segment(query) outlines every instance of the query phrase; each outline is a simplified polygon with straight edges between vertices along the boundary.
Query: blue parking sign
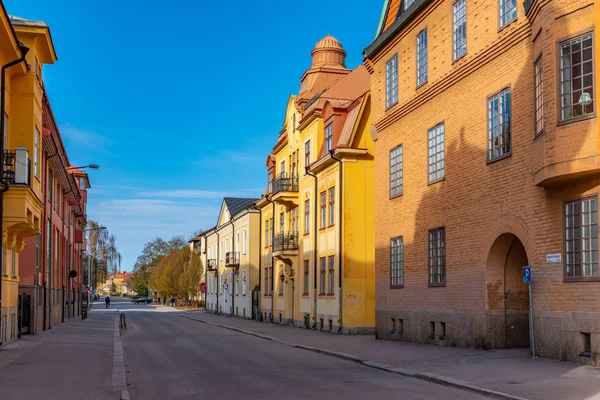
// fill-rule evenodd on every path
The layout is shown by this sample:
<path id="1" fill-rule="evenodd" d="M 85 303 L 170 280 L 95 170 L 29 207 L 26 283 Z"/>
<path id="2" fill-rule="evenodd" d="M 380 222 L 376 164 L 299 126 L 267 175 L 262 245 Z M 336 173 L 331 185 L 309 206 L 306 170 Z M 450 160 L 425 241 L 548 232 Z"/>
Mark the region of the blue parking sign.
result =
<path id="1" fill-rule="evenodd" d="M 527 284 L 531 284 L 531 266 L 524 266 L 523 269 L 523 282 Z"/>

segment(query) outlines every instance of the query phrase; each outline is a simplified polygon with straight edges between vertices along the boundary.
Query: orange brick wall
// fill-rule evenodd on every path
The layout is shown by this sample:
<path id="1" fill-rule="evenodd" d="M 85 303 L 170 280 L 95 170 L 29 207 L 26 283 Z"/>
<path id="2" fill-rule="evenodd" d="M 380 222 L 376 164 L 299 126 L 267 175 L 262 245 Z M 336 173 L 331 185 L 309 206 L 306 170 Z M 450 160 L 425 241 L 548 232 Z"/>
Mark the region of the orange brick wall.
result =
<path id="1" fill-rule="evenodd" d="M 518 0 L 518 19 L 499 31 L 497 0 L 467 0 L 467 55 L 454 63 L 452 59 L 452 0 L 434 0 L 389 44 L 371 59 L 374 66 L 372 75 L 373 115 L 377 138 L 375 149 L 375 222 L 377 317 L 378 335 L 383 338 L 426 342 L 448 345 L 504 347 L 504 328 L 504 282 L 519 280 L 515 276 L 505 277 L 490 255 L 495 242 L 504 232 L 516 236 L 523 244 L 529 264 L 533 266 L 537 346 L 538 352 L 550 357 L 586 362 L 578 357 L 580 332 L 591 332 L 597 343 L 600 339 L 600 282 L 570 283 L 563 282 L 563 264 L 546 264 L 546 254 L 563 252 L 563 200 L 600 192 L 600 178 L 596 175 L 564 175 L 550 186 L 543 187 L 534 185 L 534 174 L 555 169 L 557 164 L 565 166 L 565 171 L 576 171 L 580 162 L 599 155 L 596 118 L 557 127 L 557 42 L 565 38 L 594 29 L 593 1 L 536 1 L 528 16 Z M 512 156 L 487 164 L 487 97 L 507 87 L 511 88 L 512 114 Z M 428 229 L 446 226 L 446 287 L 428 287 Z M 443 121 L 445 125 L 445 180 L 428 186 L 427 130 Z M 533 63 L 541 53 L 544 61 L 544 134 L 534 141 Z M 405 288 L 390 290 L 389 239 L 400 235 L 404 237 Z M 429 81 L 416 90 L 415 36 L 426 26 L 428 30 Z M 392 200 L 389 196 L 389 150 L 403 144 L 403 195 Z M 385 62 L 397 52 L 399 57 L 399 103 L 385 111 Z M 446 323 L 448 340 L 429 339 L 429 321 Z M 403 318 L 405 333 L 389 335 L 390 318 Z M 564 323 L 567 317 L 575 320 Z"/>

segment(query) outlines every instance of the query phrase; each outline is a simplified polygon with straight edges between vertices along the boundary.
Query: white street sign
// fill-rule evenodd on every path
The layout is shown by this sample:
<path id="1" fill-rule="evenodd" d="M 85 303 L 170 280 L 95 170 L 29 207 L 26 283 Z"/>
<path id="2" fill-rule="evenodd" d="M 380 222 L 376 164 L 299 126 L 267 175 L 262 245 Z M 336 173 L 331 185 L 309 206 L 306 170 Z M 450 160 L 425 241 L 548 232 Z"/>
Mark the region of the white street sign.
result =
<path id="1" fill-rule="evenodd" d="M 562 258 L 561 253 L 555 253 L 553 254 L 547 254 L 546 257 L 546 262 L 547 264 L 558 263 L 562 263 Z"/>

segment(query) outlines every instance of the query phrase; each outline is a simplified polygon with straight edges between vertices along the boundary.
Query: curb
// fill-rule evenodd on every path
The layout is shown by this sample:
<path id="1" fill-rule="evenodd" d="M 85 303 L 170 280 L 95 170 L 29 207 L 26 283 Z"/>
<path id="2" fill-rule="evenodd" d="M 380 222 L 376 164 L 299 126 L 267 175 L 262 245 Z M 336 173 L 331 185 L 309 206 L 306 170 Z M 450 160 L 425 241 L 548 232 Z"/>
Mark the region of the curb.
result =
<path id="1" fill-rule="evenodd" d="M 421 372 L 404 368 L 390 366 L 386 364 L 360 358 L 351 354 L 343 353 L 325 349 L 292 343 L 269 336 L 227 325 L 216 323 L 179 314 L 180 317 L 218 327 L 242 333 L 291 347 L 305 350 L 350 361 L 372 368 L 403 376 L 426 381 L 432 383 L 455 388 L 483 395 L 492 398 L 508 400 L 528 400 L 528 399 L 501 392 L 472 385 L 467 382 L 448 377 L 426 372 Z"/>
<path id="2" fill-rule="evenodd" d="M 111 384 L 113 392 L 119 395 L 119 400 L 130 400 L 130 395 L 128 390 L 125 365 L 124 356 L 119 325 L 119 316 L 115 314 L 114 325 L 113 356 Z"/>

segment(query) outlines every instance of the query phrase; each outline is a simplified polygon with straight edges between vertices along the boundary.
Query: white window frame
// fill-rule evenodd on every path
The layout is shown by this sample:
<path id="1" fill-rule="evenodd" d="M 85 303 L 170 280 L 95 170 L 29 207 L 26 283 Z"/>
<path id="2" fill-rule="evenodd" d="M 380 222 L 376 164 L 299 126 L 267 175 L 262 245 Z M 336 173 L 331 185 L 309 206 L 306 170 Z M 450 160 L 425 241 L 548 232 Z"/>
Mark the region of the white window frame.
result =
<path id="1" fill-rule="evenodd" d="M 499 0 L 499 20 L 500 28 L 503 28 L 509 24 L 513 21 L 517 19 L 518 15 L 518 11 L 517 0 Z"/>
<path id="2" fill-rule="evenodd" d="M 399 83 L 398 62 L 398 54 L 396 54 L 386 62 L 386 109 L 387 109 L 398 103 L 399 92 L 398 87 Z"/>
<path id="3" fill-rule="evenodd" d="M 453 5 L 453 60 L 456 60 L 464 56 L 467 52 L 467 34 L 466 17 L 467 19 L 466 10 L 466 0 L 457 0 Z"/>
<path id="4" fill-rule="evenodd" d="M 329 123 L 325 128 L 325 155 L 329 154 L 330 150 L 332 150 L 333 141 L 332 138 L 332 123 Z"/>
<path id="5" fill-rule="evenodd" d="M 245 228 L 243 231 L 243 254 L 246 255 L 247 253 L 247 231 Z"/>
<path id="6" fill-rule="evenodd" d="M 248 271 L 244 270 L 242 272 L 242 293 L 243 296 L 246 296 L 247 290 L 247 272 Z"/>
<path id="7" fill-rule="evenodd" d="M 417 84 L 417 88 L 424 84 L 428 81 L 428 33 L 427 28 L 425 28 L 417 34 L 416 41 L 416 62 Z"/>
<path id="8" fill-rule="evenodd" d="M 443 122 L 428 130 L 428 182 L 429 184 L 437 182 L 445 178 L 445 126 Z"/>
<path id="9" fill-rule="evenodd" d="M 403 146 L 402 144 L 390 150 L 390 197 L 400 196 L 403 192 Z"/>

